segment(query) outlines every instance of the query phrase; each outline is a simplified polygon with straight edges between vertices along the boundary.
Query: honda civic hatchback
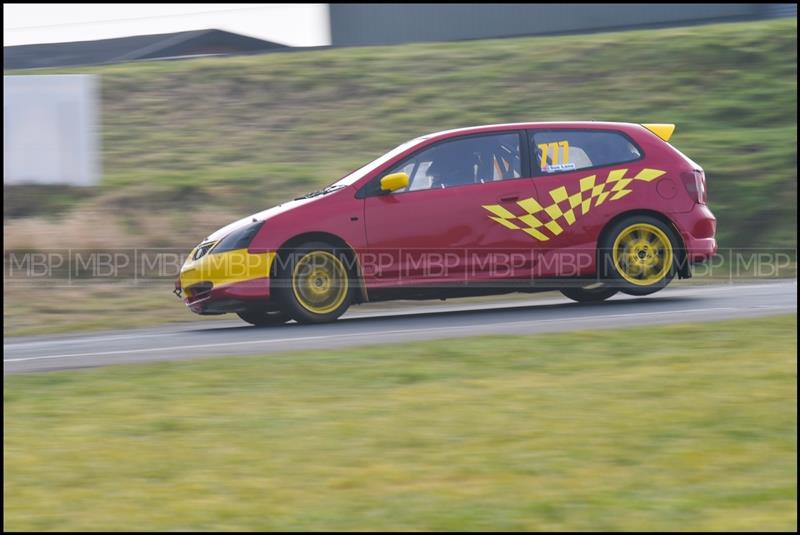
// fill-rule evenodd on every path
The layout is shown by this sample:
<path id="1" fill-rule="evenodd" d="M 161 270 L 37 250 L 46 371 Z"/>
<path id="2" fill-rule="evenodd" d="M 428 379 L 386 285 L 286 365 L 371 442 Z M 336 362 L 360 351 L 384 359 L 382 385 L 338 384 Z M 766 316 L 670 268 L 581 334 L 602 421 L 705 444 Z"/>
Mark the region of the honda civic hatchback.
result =
<path id="1" fill-rule="evenodd" d="M 195 314 L 235 313 L 253 325 L 279 324 L 292 319 L 303 324 L 336 320 L 351 304 L 392 299 L 421 299 L 556 290 L 576 301 L 601 301 L 619 292 L 640 297 L 661 290 L 674 278 L 690 278 L 692 265 L 710 259 L 716 252 L 715 219 L 708 207 L 704 169 L 669 144 L 675 125 L 596 122 L 550 122 L 490 125 L 433 133 L 404 143 L 325 188 L 239 220 L 211 234 L 192 250 L 180 271 L 175 292 Z"/>

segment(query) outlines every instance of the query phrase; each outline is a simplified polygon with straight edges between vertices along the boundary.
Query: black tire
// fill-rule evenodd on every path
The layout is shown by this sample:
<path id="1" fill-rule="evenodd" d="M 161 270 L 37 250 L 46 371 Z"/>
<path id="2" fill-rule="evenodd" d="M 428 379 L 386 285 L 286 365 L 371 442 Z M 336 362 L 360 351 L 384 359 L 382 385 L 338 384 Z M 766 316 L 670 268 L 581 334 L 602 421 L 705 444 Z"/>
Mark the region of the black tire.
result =
<path id="1" fill-rule="evenodd" d="M 602 287 L 591 289 L 575 287 L 570 287 L 561 289 L 561 293 L 568 298 L 577 302 L 585 303 L 586 302 L 598 302 L 603 301 L 618 293 L 619 290 L 615 288 L 604 286 L 600 286 Z"/>
<path id="2" fill-rule="evenodd" d="M 598 244 L 598 262 L 601 278 L 607 287 L 615 289 L 629 295 L 640 296 L 652 294 L 666 287 L 677 273 L 678 263 L 683 254 L 681 241 L 671 227 L 655 217 L 644 215 L 635 215 L 618 221 L 606 231 Z M 647 243 L 647 236 L 654 238 L 649 250 Z M 636 246 L 626 247 L 628 240 L 633 240 Z M 615 263 L 615 244 L 617 248 L 617 262 Z M 629 265 L 624 259 L 632 258 Z M 645 248 L 633 253 L 638 247 Z M 642 239 L 634 238 L 642 235 Z"/>
<path id="3" fill-rule="evenodd" d="M 264 326 L 281 325 L 289 321 L 290 317 L 286 312 L 280 310 L 276 311 L 256 310 L 249 310 L 242 312 L 237 312 L 237 315 L 244 321 L 255 326 Z"/>
<path id="4" fill-rule="evenodd" d="M 327 243 L 315 241 L 305 243 L 282 254 L 278 260 L 273 291 L 274 296 L 290 317 L 300 323 L 322 323 L 334 321 L 347 310 L 352 300 L 353 292 L 353 281 L 352 270 L 346 254 Z M 320 276 L 314 278 L 315 270 L 319 270 Z"/>

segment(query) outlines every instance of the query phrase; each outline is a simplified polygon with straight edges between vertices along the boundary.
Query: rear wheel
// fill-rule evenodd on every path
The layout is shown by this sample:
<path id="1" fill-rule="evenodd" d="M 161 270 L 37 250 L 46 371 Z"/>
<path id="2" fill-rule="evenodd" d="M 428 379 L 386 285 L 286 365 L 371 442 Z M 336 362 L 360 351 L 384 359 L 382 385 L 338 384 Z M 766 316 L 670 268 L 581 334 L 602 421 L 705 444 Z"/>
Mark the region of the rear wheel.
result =
<path id="1" fill-rule="evenodd" d="M 676 274 L 676 259 L 680 241 L 670 227 L 658 219 L 648 216 L 635 216 L 616 223 L 605 235 L 600 245 L 600 264 L 607 285 L 630 295 L 638 296 L 651 294 L 666 287 Z"/>
<path id="2" fill-rule="evenodd" d="M 253 311 L 238 312 L 237 314 L 242 320 L 255 326 L 261 326 L 280 325 L 285 323 L 290 319 L 288 314 L 282 311 L 251 310 Z"/>
<path id="3" fill-rule="evenodd" d="M 278 267 L 278 282 L 275 292 L 290 317 L 301 323 L 321 323 L 335 320 L 345 312 L 349 306 L 352 298 L 352 291 L 347 256 L 324 242 L 309 242 L 285 254 Z"/>
<path id="4" fill-rule="evenodd" d="M 605 300 L 618 293 L 619 289 L 602 286 L 601 287 L 592 289 L 575 287 L 571 288 L 565 288 L 561 289 L 561 293 L 568 298 L 578 302 L 597 302 Z"/>

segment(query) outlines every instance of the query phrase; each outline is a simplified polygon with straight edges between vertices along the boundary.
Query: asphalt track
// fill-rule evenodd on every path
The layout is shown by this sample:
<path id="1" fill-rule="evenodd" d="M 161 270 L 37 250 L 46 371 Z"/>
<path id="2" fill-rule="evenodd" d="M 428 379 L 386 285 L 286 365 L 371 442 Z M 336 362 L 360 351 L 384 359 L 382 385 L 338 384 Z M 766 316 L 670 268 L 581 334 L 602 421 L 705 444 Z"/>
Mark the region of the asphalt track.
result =
<path id="1" fill-rule="evenodd" d="M 603 303 L 581 304 L 572 302 L 557 293 L 535 295 L 530 298 L 510 300 L 502 296 L 488 301 L 466 304 L 456 299 L 435 305 L 409 302 L 398 305 L 375 304 L 355 306 L 334 324 L 300 325 L 292 323 L 275 327 L 251 327 L 237 319 L 200 322 L 141 329 L 74 335 L 4 338 L 4 374 L 43 371 L 216 356 L 255 355 L 294 350 L 318 349 L 493 334 L 525 334 L 607 328 L 622 328 L 641 325 L 708 321 L 791 313 L 797 311 L 797 282 L 793 280 L 764 283 L 732 283 L 709 286 L 694 286 L 677 283 L 654 295 L 636 298 L 620 294 Z"/>

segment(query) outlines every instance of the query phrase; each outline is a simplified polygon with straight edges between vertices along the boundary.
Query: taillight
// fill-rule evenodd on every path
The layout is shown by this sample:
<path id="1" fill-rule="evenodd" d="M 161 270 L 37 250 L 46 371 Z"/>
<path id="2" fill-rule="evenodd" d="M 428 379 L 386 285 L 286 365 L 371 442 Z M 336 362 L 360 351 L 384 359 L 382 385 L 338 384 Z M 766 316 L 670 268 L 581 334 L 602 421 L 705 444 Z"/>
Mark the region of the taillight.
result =
<path id="1" fill-rule="evenodd" d="M 690 172 L 684 172 L 680 174 L 684 185 L 688 193 L 692 200 L 700 204 L 707 204 L 707 191 L 704 171 L 696 169 Z"/>

